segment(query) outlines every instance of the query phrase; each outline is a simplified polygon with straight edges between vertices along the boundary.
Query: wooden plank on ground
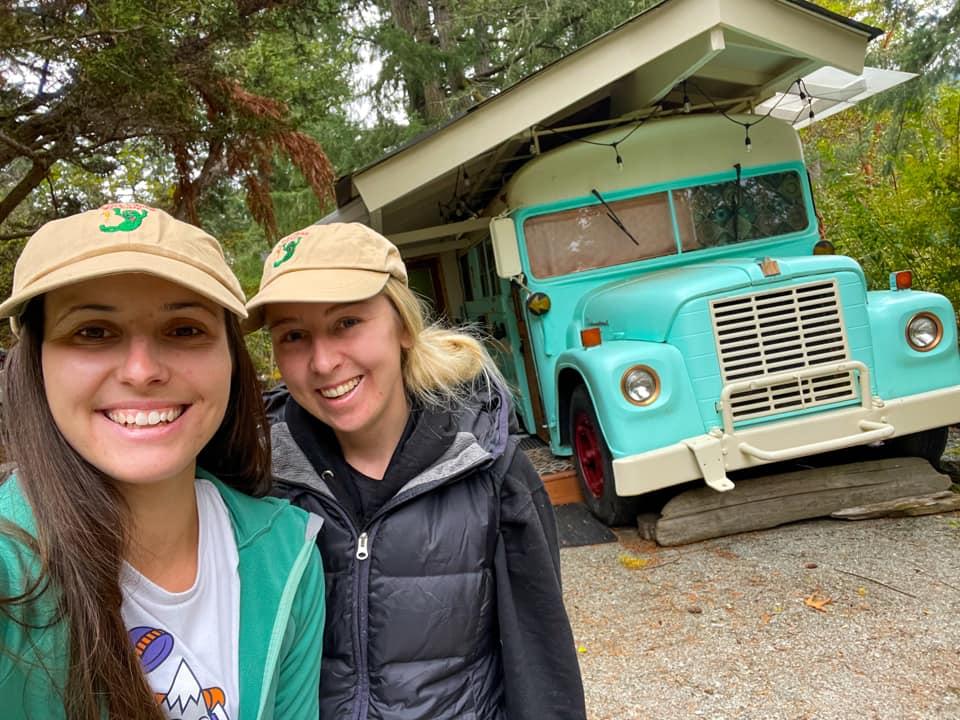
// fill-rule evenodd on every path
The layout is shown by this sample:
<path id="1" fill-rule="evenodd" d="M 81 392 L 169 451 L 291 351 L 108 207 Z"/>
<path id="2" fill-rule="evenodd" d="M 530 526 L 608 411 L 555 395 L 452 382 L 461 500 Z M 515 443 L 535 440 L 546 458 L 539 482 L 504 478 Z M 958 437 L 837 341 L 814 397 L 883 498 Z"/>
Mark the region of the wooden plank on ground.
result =
<path id="1" fill-rule="evenodd" d="M 571 470 L 555 473 L 542 475 L 542 480 L 553 505 L 559 505 L 582 502 L 583 498 L 575 472 Z"/>
<path id="2" fill-rule="evenodd" d="M 948 490 L 940 492 L 921 496 L 904 497 L 892 500 L 856 507 L 847 508 L 831 513 L 831 517 L 840 519 L 857 520 L 885 517 L 912 517 L 960 510 L 960 494 Z"/>
<path id="3" fill-rule="evenodd" d="M 774 527 L 785 523 L 827 515 L 845 508 L 946 490 L 950 485 L 950 478 L 935 471 L 926 460 L 915 458 L 889 458 L 880 460 L 812 469 L 739 480 L 732 491 L 720 493 L 704 486 L 677 495 L 664 506 L 655 529 L 656 541 L 661 545 L 678 545 L 731 534 Z"/>

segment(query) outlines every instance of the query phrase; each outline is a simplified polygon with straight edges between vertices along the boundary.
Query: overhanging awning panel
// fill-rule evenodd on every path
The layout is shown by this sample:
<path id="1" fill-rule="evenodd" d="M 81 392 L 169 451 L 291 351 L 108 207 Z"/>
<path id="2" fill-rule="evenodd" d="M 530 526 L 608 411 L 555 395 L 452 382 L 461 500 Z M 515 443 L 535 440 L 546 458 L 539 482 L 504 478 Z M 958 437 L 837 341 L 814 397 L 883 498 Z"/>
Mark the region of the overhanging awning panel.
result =
<path id="1" fill-rule="evenodd" d="M 660 99 L 673 84 L 702 69 L 705 75 L 730 72 L 728 87 L 754 97 L 761 85 L 768 93 L 782 88 L 793 79 L 785 68 L 829 65 L 859 73 L 867 44 L 875 30 L 797 0 L 667 0 L 474 107 L 460 117 L 352 175 L 352 183 L 372 213 L 453 172 L 483 154 L 541 124 L 561 124 L 572 109 L 609 98 L 609 108 L 618 114 L 639 111 Z M 730 33 L 745 40 L 734 44 L 742 79 L 724 64 L 724 38 Z M 752 48 L 774 74 L 759 74 L 748 56 Z"/>
<path id="2" fill-rule="evenodd" d="M 853 74 L 834 67 L 822 67 L 803 78 L 804 94 L 810 98 L 801 98 L 801 89 L 794 84 L 787 93 L 777 93 L 770 99 L 756 106 L 756 113 L 763 114 L 770 112 L 771 116 L 790 122 L 798 129 L 851 107 L 868 98 L 912 79 L 917 74 L 864 66 L 862 74 Z M 813 121 L 808 117 L 811 107 L 814 113 Z"/>

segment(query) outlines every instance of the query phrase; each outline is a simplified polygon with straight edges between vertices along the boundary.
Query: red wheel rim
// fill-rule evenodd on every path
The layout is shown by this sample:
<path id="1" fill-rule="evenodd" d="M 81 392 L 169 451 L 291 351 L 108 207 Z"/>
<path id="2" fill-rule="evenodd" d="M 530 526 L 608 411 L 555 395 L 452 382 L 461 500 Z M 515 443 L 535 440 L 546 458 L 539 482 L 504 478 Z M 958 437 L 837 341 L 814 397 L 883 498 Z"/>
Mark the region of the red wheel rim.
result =
<path id="1" fill-rule="evenodd" d="M 596 427 L 586 412 L 582 411 L 576 414 L 574 421 L 574 446 L 580 468 L 585 484 L 592 495 L 598 499 L 602 498 L 604 487 L 604 460 Z"/>

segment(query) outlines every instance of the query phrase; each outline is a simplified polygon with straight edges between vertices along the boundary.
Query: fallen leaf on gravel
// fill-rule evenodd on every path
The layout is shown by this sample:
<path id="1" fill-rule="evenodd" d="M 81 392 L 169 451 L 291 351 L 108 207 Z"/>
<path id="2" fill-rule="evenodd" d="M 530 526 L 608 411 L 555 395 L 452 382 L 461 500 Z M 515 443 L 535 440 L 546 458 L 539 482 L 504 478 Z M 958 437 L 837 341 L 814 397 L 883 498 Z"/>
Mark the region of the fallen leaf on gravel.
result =
<path id="1" fill-rule="evenodd" d="M 617 558 L 622 566 L 628 569 L 641 569 L 647 566 L 651 562 L 647 559 L 627 554 L 622 554 Z"/>
<path id="2" fill-rule="evenodd" d="M 832 599 L 821 596 L 816 592 L 804 599 L 804 604 L 808 607 L 820 612 L 826 613 L 825 606 L 832 603 Z"/>
<path id="3" fill-rule="evenodd" d="M 657 554 L 661 548 L 653 541 L 640 538 L 635 539 L 620 537 L 620 544 L 629 551 L 636 553 Z"/>
<path id="4" fill-rule="evenodd" d="M 867 592 L 866 588 L 861 586 L 857 588 L 857 594 L 862 597 L 866 596 Z"/>
<path id="5" fill-rule="evenodd" d="M 768 613 L 763 613 L 761 617 L 761 622 L 764 624 L 769 624 L 772 618 L 772 616 Z"/>

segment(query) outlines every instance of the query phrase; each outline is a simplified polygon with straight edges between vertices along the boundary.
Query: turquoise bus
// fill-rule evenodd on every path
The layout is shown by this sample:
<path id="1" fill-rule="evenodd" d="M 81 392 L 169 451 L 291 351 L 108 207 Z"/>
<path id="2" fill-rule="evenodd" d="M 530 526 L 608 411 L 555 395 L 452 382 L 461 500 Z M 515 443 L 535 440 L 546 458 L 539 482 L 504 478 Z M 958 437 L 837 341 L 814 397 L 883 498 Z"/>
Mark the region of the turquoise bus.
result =
<path id="1" fill-rule="evenodd" d="M 791 125 L 771 117 L 752 126 L 748 145 L 742 127 L 721 114 L 681 115 L 646 122 L 634 132 L 622 126 L 564 144 L 529 161 L 512 177 L 498 197 L 489 236 L 461 256 L 466 318 L 482 321 L 497 341 L 490 343 L 505 374 L 515 386 L 518 412 L 529 432 L 541 435 L 556 455 L 572 456 L 587 506 L 608 525 L 632 522 L 643 494 L 700 479 L 719 492 L 733 488 L 730 472 L 859 445 L 893 443 L 900 452 L 938 460 L 944 447 L 947 426 L 960 420 L 960 359 L 954 310 L 944 296 L 912 289 L 909 271 L 892 275 L 890 290 L 868 290 L 862 268 L 851 258 L 834 254 L 829 239 L 822 238 L 799 137 Z"/>

